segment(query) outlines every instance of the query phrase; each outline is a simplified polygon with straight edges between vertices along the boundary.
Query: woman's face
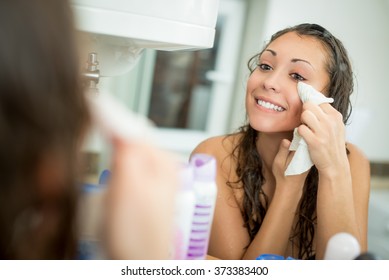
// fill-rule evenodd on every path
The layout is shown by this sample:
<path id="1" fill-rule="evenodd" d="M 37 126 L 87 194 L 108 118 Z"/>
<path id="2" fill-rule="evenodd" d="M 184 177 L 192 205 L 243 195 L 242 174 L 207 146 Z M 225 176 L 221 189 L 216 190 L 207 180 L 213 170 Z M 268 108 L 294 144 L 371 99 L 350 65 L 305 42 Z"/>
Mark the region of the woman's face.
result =
<path id="1" fill-rule="evenodd" d="M 281 36 L 268 45 L 261 55 L 258 60 L 258 65 L 247 81 L 246 108 L 250 124 L 257 131 L 270 133 L 291 131 L 301 123 L 300 119 L 302 110 L 302 103 L 298 95 L 297 88 L 297 82 L 302 81 L 311 85 L 319 91 L 323 91 L 329 81 L 329 76 L 326 70 L 326 60 L 327 52 L 318 40 L 310 36 L 301 36 L 294 32 L 290 32 Z"/>

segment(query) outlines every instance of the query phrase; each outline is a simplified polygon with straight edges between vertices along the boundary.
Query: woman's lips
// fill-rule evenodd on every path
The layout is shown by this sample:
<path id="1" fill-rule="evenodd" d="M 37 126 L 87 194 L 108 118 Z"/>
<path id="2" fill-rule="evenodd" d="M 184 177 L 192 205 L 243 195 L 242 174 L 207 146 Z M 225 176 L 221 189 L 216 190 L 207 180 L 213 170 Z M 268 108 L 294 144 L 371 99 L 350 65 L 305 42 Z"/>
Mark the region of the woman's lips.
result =
<path id="1" fill-rule="evenodd" d="M 264 100 L 260 98 L 255 98 L 257 104 L 261 107 L 278 112 L 282 112 L 286 110 L 285 108 L 277 104 L 275 104 L 269 101 Z"/>

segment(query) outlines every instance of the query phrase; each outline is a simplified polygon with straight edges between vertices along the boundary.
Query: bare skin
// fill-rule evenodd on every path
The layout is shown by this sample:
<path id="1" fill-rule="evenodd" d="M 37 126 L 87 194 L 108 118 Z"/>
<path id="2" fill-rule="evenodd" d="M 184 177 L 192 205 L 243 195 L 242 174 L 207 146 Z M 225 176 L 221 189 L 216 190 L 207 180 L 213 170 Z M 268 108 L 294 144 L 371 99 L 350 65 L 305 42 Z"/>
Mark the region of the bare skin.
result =
<path id="1" fill-rule="evenodd" d="M 104 222 L 105 238 L 109 258 L 118 259 L 169 259 L 173 220 L 174 200 L 178 184 L 176 160 L 172 155 L 158 149 L 147 143 L 134 142 L 130 143 L 116 139 L 114 143 L 115 150 L 112 169 L 113 176 L 109 184 L 106 203 L 106 214 Z"/>
<path id="2" fill-rule="evenodd" d="M 222 259 L 254 259 L 261 254 L 270 253 L 286 256 L 297 257 L 298 248 L 293 248 L 293 244 L 290 240 L 291 230 L 296 222 L 296 211 L 303 193 L 303 184 L 308 172 L 293 176 L 284 176 L 284 172 L 293 155 L 288 149 L 294 128 L 298 127 L 299 132 L 307 143 L 311 158 L 319 172 L 319 180 L 316 211 L 317 217 L 317 225 L 315 231 L 314 247 L 317 259 L 323 259 L 327 242 L 331 236 L 338 232 L 348 232 L 355 236 L 359 242 L 363 251 L 367 250 L 367 223 L 370 180 L 369 162 L 358 148 L 351 144 L 347 143 L 348 156 L 345 147 L 345 129 L 341 114 L 328 104 L 317 105 L 308 102 L 303 105 L 298 97 L 296 83 L 301 79 L 322 92 L 329 80 L 325 65 L 326 53 L 318 42 L 313 38 L 287 33 L 271 43 L 260 58 L 258 67 L 251 75 L 247 84 L 246 108 L 251 127 L 259 132 L 256 145 L 264 164 L 263 172 L 266 179 L 263 189 L 269 198 L 270 205 L 260 229 L 251 243 L 247 230 L 243 225 L 241 210 L 243 195 L 242 189 L 232 189 L 226 182 L 236 180 L 236 161 L 230 156 L 241 134 L 211 138 L 199 144 L 193 153 L 207 153 L 216 157 L 218 164 L 218 173 L 217 177 L 218 195 L 211 235 L 209 250 L 209 255 Z M 278 111 L 258 106 L 258 100 L 262 100 L 283 108 Z"/>
<path id="3" fill-rule="evenodd" d="M 287 240 L 282 244 L 281 239 L 289 239 L 291 225 L 290 221 L 295 224 L 295 211 L 297 207 L 292 205 L 301 197 L 301 193 L 297 193 L 295 199 L 293 193 L 281 195 L 279 200 L 274 200 L 275 183 L 268 180 L 262 188 L 269 197 L 273 209 L 278 210 L 278 214 L 275 210 L 271 217 L 269 208 L 266 220 L 270 222 L 265 231 L 265 224 L 261 227 L 262 236 L 270 242 L 263 242 L 257 246 L 252 242 L 249 247 L 252 252 L 251 256 L 246 248 L 250 242 L 247 230 L 243 225 L 243 220 L 240 210 L 243 194 L 242 189 L 233 189 L 227 185 L 227 181 L 234 181 L 236 177 L 235 171 L 236 163 L 230 157 L 234 143 L 241 136 L 238 134 L 226 137 L 222 136 L 209 139 L 199 145 L 194 152 L 213 154 L 216 158 L 218 163 L 218 174 L 217 179 L 218 195 L 211 235 L 209 251 L 210 258 L 215 257 L 221 259 L 253 259 L 264 252 L 297 257 L 294 253 L 298 250 Z M 353 145 L 349 143 L 347 146 L 350 152 L 349 159 L 351 174 L 354 182 L 353 189 L 354 214 L 361 221 L 359 226 L 362 238 L 359 238 L 363 251 L 367 249 L 367 206 L 366 197 L 368 193 L 369 180 L 364 173 L 369 171 L 368 162 L 362 153 Z M 324 254 L 325 245 L 328 239 L 322 241 L 320 253 L 318 246 L 318 234 L 315 239 L 317 259 L 322 258 Z M 343 225 L 339 224 L 325 230 L 334 232 Z M 286 217 L 287 213 L 291 217 L 288 221 Z M 277 232 L 285 236 L 276 236 Z M 331 198 L 331 205 L 336 201 Z M 335 216 L 339 214 L 334 210 Z M 331 225 L 335 222 L 329 221 Z M 284 207 L 279 207 L 281 203 Z"/>

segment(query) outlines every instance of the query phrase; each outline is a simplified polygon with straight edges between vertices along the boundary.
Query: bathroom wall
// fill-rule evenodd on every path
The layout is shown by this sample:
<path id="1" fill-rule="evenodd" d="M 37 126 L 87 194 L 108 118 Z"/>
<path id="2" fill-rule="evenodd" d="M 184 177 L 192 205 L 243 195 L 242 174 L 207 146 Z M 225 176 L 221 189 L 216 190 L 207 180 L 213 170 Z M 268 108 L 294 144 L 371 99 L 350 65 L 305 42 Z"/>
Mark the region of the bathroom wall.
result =
<path id="1" fill-rule="evenodd" d="M 389 24 L 389 0 L 344 0 L 340 1 L 334 0 L 321 1 L 317 0 L 273 0 L 269 1 L 259 0 L 249 0 L 245 46 L 241 58 L 241 74 L 238 78 L 233 112 L 233 118 L 230 123 L 230 130 L 236 129 L 242 122 L 244 118 L 244 108 L 243 104 L 245 82 L 247 78 L 247 68 L 245 64 L 249 57 L 262 48 L 264 43 L 274 32 L 287 26 L 305 22 L 313 22 L 323 25 L 335 35 L 340 38 L 349 52 L 355 72 L 355 91 L 353 95 L 353 111 L 347 131 L 348 140 L 356 144 L 363 150 L 371 161 L 378 162 L 389 162 L 389 149 L 386 145 L 389 138 L 389 126 L 387 122 L 389 118 L 389 111 L 386 107 L 389 103 L 389 90 L 386 82 L 389 78 L 389 34 L 388 30 Z"/>

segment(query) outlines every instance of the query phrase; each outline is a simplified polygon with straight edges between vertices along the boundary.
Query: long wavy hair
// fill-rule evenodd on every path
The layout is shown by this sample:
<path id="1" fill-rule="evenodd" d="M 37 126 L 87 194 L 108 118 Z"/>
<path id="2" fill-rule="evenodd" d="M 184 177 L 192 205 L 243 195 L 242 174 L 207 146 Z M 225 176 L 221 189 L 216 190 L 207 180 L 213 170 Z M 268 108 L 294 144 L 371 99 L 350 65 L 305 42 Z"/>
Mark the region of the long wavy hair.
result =
<path id="1" fill-rule="evenodd" d="M 261 156 L 258 152 L 256 146 L 256 139 L 259 132 L 255 130 L 248 123 L 239 128 L 238 133 L 242 134 L 237 144 L 231 154 L 235 159 L 237 164 L 236 169 L 237 181 L 227 183 L 232 187 L 238 187 L 243 188 L 244 194 L 242 208 L 241 209 L 244 221 L 244 225 L 247 229 L 251 240 L 252 241 L 260 228 L 267 211 L 269 205 L 267 196 L 263 191 L 262 187 L 266 180 L 262 173 L 263 164 Z M 314 38 L 322 44 L 327 53 L 326 69 L 329 75 L 330 79 L 329 83 L 325 89 L 326 93 L 335 100 L 331 105 L 342 114 L 344 123 L 346 123 L 351 113 L 351 109 L 350 96 L 353 91 L 353 74 L 350 61 L 347 54 L 346 50 L 341 42 L 328 31 L 319 25 L 306 23 L 286 28 L 274 34 L 266 45 L 264 49 L 272 42 L 281 36 L 290 32 L 294 32 L 301 36 L 309 36 Z M 299 249 L 298 256 L 299 259 L 306 259 L 313 258 L 315 254 L 313 247 L 313 242 L 315 233 L 316 217 L 316 209 L 318 182 L 318 170 L 313 166 L 306 177 L 303 193 L 298 211 L 298 219 L 297 223 L 293 229 L 290 239 L 293 244 L 297 245 Z M 251 73 L 256 69 L 258 57 L 262 54 L 263 51 L 249 59 L 248 66 Z"/>
<path id="2" fill-rule="evenodd" d="M 89 116 L 79 72 L 80 66 L 72 12 L 69 1 L 65 0 L 48 1 L 44 0 L 11 0 L 0 2 L 0 37 L 3 38 L 0 48 L 0 190 L 0 259 L 70 259 L 75 257 L 76 247 L 76 209 L 79 190 L 77 181 L 81 175 L 80 167 L 77 163 L 82 142 L 82 135 L 86 133 L 89 122 Z M 50 170 L 45 168 L 53 162 L 57 165 Z M 42 173 L 44 178 L 48 183 L 42 183 Z"/>

